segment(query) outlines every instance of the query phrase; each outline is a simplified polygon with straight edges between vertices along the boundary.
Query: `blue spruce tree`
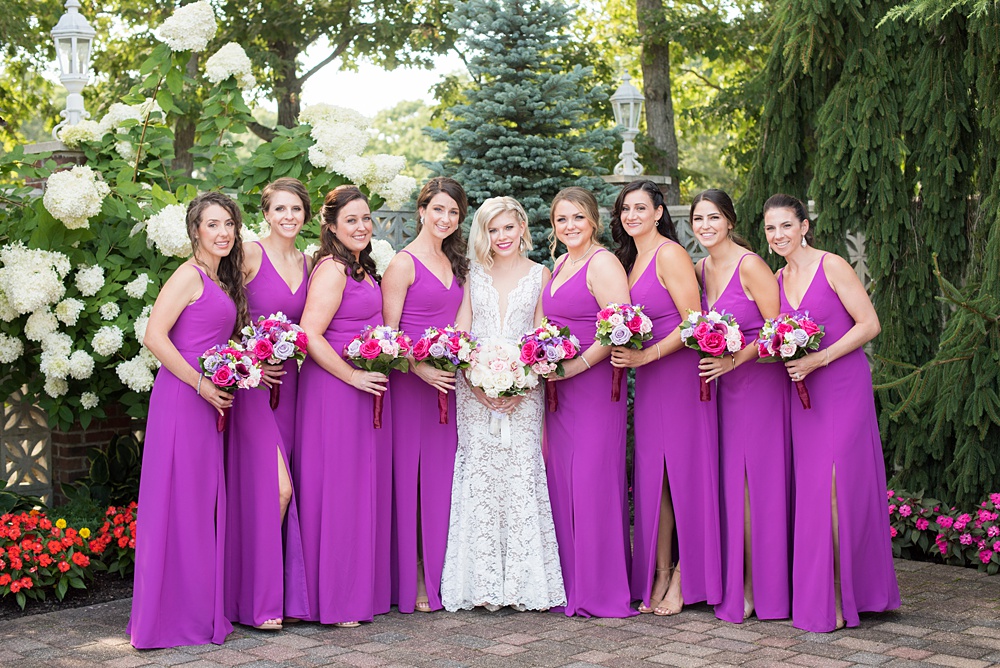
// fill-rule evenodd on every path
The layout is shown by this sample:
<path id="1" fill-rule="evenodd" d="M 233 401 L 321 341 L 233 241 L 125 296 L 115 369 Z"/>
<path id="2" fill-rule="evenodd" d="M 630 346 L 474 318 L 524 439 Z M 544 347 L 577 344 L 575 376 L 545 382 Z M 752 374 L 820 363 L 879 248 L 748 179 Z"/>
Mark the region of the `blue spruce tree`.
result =
<path id="1" fill-rule="evenodd" d="M 593 68 L 574 62 L 570 31 L 570 9 L 561 2 L 542 0 L 469 0 L 456 2 L 448 26 L 459 34 L 458 46 L 464 55 L 473 82 L 462 103 L 449 108 L 446 129 L 427 129 L 433 139 L 448 143 L 445 159 L 428 165 L 434 174 L 451 176 L 464 185 L 473 208 L 492 196 L 513 196 L 521 202 L 528 214 L 536 260 L 548 257 L 549 203 L 560 189 L 574 184 L 592 189 L 605 204 L 612 192 L 598 176 L 597 151 L 613 149 L 618 139 L 604 118 L 594 118 L 593 109 L 608 108 L 609 91 L 593 82 Z"/>

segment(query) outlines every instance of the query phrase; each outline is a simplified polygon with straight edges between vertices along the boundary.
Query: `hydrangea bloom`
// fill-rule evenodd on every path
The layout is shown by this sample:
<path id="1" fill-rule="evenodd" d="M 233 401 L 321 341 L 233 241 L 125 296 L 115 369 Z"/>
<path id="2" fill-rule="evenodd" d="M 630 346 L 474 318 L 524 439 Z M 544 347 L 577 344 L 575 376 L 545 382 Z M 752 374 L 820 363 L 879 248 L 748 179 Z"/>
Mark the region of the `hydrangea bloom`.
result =
<path id="1" fill-rule="evenodd" d="M 70 358 L 62 354 L 50 351 L 46 351 L 41 354 L 39 367 L 42 373 L 49 379 L 64 379 L 70 374 Z"/>
<path id="2" fill-rule="evenodd" d="M 49 334 L 56 332 L 58 328 L 58 322 L 55 315 L 47 308 L 33 313 L 27 319 L 24 332 L 27 339 L 40 342 Z"/>
<path id="3" fill-rule="evenodd" d="M 141 360 L 151 370 L 155 370 L 161 367 L 161 363 L 148 348 L 142 347 L 136 359 Z"/>
<path id="4" fill-rule="evenodd" d="M 122 330 L 115 325 L 101 327 L 94 336 L 92 340 L 92 347 L 97 354 L 104 356 L 112 355 L 120 349 L 123 343 L 124 338 Z"/>
<path id="5" fill-rule="evenodd" d="M 59 302 L 55 308 L 55 315 L 60 321 L 67 325 L 72 326 L 77 323 L 80 313 L 84 310 L 85 306 L 82 301 L 72 298 L 68 298 Z"/>
<path id="6" fill-rule="evenodd" d="M 313 126 L 335 123 L 345 123 L 364 130 L 370 126 L 372 120 L 353 109 L 322 103 L 308 106 L 299 113 L 299 122 Z"/>
<path id="7" fill-rule="evenodd" d="M 74 148 L 84 143 L 99 140 L 105 134 L 101 126 L 98 122 L 91 120 L 83 120 L 74 125 L 67 125 L 62 127 L 59 132 L 59 139 L 68 146 Z"/>
<path id="8" fill-rule="evenodd" d="M 142 273 L 135 279 L 124 286 L 125 293 L 131 298 L 136 299 L 140 299 L 146 294 L 148 287 L 151 281 L 147 273 Z"/>
<path id="9" fill-rule="evenodd" d="M 68 384 L 66 380 L 52 377 L 48 377 L 44 385 L 44 392 L 52 398 L 57 398 L 64 395 L 68 392 Z"/>
<path id="10" fill-rule="evenodd" d="M 84 380 L 91 377 L 95 366 L 95 362 L 92 356 L 84 350 L 79 350 L 74 352 L 69 358 L 69 375 L 73 378 L 79 380 Z"/>
<path id="11" fill-rule="evenodd" d="M 24 349 L 23 344 L 20 339 L 0 333 L 0 363 L 9 364 L 18 359 L 23 353 Z"/>
<path id="12" fill-rule="evenodd" d="M 389 263 L 396 253 L 388 241 L 380 239 L 375 239 L 371 241 L 372 248 L 371 257 L 376 266 L 376 270 L 379 274 L 383 274 L 387 268 Z"/>
<path id="13" fill-rule="evenodd" d="M 316 142 L 309 150 L 308 156 L 311 163 L 315 166 L 329 171 L 334 170 L 336 165 L 344 161 L 349 157 L 359 155 L 365 148 L 369 140 L 369 135 L 365 130 L 349 123 L 333 122 L 313 126 L 311 136 Z"/>
<path id="14" fill-rule="evenodd" d="M 136 155 L 136 150 L 132 143 L 126 140 L 120 140 L 115 143 L 115 150 L 123 160 L 130 163 L 134 162 Z"/>
<path id="15" fill-rule="evenodd" d="M 185 206 L 179 205 L 168 205 L 152 216 L 147 220 L 146 231 L 147 237 L 154 243 L 160 253 L 165 255 L 185 258 L 191 255 L 191 244 L 187 231 Z"/>
<path id="16" fill-rule="evenodd" d="M 391 209 L 400 207 L 407 203 L 417 186 L 416 180 L 412 177 L 402 175 L 398 175 L 386 184 L 372 184 L 371 186 L 375 193 L 386 200 L 386 206 Z"/>
<path id="17" fill-rule="evenodd" d="M 148 366 L 139 356 L 120 363 L 116 366 L 116 372 L 121 382 L 132 390 L 138 392 L 144 392 L 148 391 L 152 388 L 154 377 Z"/>
<path id="18" fill-rule="evenodd" d="M 43 352 L 51 352 L 55 354 L 63 355 L 68 357 L 71 353 L 73 343 L 73 339 L 67 334 L 61 332 L 57 332 L 48 335 L 41 341 L 41 347 Z"/>
<path id="19" fill-rule="evenodd" d="M 237 42 L 229 42 L 222 47 L 205 62 L 205 76 L 211 83 L 216 84 L 232 76 L 236 78 L 238 86 L 243 89 L 252 88 L 257 84 L 252 71 L 252 65 L 243 48 Z"/>
<path id="20" fill-rule="evenodd" d="M 309 243 L 304 250 L 304 252 L 307 256 L 312 257 L 319 251 L 320 246 L 316 243 Z"/>
<path id="21" fill-rule="evenodd" d="M 172 51 L 202 51 L 207 47 L 208 43 L 215 35 L 217 27 L 214 12 L 207 0 L 202 0 L 180 7 L 153 32 L 157 38 L 168 45 Z"/>
<path id="22" fill-rule="evenodd" d="M 92 392 L 83 392 L 80 397 L 80 402 L 82 409 L 89 410 L 96 408 L 99 404 L 98 396 Z"/>
<path id="23" fill-rule="evenodd" d="M 48 179 L 43 199 L 43 204 L 48 212 L 69 229 L 89 228 L 89 219 L 100 212 L 103 200 L 110 192 L 110 187 L 100 178 L 100 174 L 89 167 L 77 165 L 71 169 L 53 173 Z"/>
<path id="24" fill-rule="evenodd" d="M 131 120 L 141 124 L 147 116 L 158 113 L 162 114 L 162 109 L 153 98 L 146 98 L 145 102 L 134 105 L 129 105 L 122 103 L 113 103 L 98 124 L 101 135 L 108 133 L 114 133 L 124 128 L 125 121 Z"/>
<path id="25" fill-rule="evenodd" d="M 104 269 L 98 265 L 87 266 L 85 265 L 79 265 L 75 281 L 75 285 L 83 296 L 92 296 L 97 294 L 105 284 Z"/>
<path id="26" fill-rule="evenodd" d="M 133 326 L 133 330 L 137 340 L 141 346 L 143 343 L 146 329 L 151 311 L 151 306 L 147 305 L 136 319 Z"/>
<path id="27" fill-rule="evenodd" d="M 0 316 L 8 322 L 18 315 L 30 313 L 56 303 L 63 297 L 65 290 L 63 280 L 70 270 L 70 261 L 63 253 L 27 248 L 20 242 L 0 248 L 0 292 L 3 296 L 4 308 L 0 312 Z"/>
<path id="28" fill-rule="evenodd" d="M 113 320 L 120 314 L 120 308 L 117 303 L 111 302 L 106 302 L 100 306 L 99 313 L 101 318 L 108 321 Z"/>

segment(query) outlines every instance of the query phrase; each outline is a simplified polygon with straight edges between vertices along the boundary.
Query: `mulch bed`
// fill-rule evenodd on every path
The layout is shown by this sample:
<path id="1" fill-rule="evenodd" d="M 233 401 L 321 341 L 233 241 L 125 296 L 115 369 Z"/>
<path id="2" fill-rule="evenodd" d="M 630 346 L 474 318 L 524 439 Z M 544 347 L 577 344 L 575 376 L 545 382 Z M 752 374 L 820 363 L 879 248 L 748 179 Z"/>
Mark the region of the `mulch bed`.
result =
<path id="1" fill-rule="evenodd" d="M 70 588 L 61 602 L 51 592 L 44 601 L 28 600 L 24 610 L 20 608 L 12 595 L 0 598 L 0 621 L 72 608 L 82 607 L 131 597 L 133 581 L 131 576 L 124 578 L 117 574 L 98 573 L 85 591 Z"/>

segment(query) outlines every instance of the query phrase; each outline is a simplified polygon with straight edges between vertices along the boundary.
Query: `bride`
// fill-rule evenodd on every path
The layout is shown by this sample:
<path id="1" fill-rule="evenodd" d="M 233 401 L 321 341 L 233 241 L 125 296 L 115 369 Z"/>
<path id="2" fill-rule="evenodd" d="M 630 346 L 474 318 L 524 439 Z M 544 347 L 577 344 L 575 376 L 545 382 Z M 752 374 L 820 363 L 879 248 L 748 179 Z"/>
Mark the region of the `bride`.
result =
<path id="1" fill-rule="evenodd" d="M 565 595 L 541 449 L 543 405 L 542 384 L 523 397 L 492 399 L 462 380 L 456 384 L 458 445 L 453 482 L 449 532 L 441 588 L 442 605 L 449 611 L 484 606 L 492 611 L 506 605 L 521 610 L 542 610 L 565 604 Z M 456 325 L 482 339 L 499 337 L 514 342 L 533 328 L 541 288 L 549 281 L 549 270 L 523 256 L 531 247 L 524 208 L 512 197 L 497 197 L 486 200 L 476 213 L 470 234 L 473 261 Z M 489 425 L 494 414 L 507 414 L 509 439 L 493 434 Z"/>

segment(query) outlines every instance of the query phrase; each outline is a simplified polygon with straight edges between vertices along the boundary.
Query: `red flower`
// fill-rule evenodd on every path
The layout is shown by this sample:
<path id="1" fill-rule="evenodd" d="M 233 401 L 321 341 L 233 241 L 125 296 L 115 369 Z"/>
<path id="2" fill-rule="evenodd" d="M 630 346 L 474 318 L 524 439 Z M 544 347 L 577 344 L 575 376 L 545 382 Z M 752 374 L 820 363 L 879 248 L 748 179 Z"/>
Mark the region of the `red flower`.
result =
<path id="1" fill-rule="evenodd" d="M 360 347 L 360 354 L 363 358 L 371 360 L 377 359 L 381 354 L 382 351 L 378 341 L 373 339 L 368 340 L 363 342 Z"/>
<path id="2" fill-rule="evenodd" d="M 11 583 L 11 577 L 8 573 L 0 574 L 0 586 L 5 586 Z"/>
<path id="3" fill-rule="evenodd" d="M 89 565 L 90 561 L 89 557 L 81 552 L 77 552 L 72 555 L 72 560 L 77 566 L 85 567 Z"/>
<path id="4" fill-rule="evenodd" d="M 266 339 L 259 339 L 256 343 L 253 349 L 253 353 L 259 360 L 267 360 L 272 356 L 274 349 L 270 341 Z"/>
<path id="5" fill-rule="evenodd" d="M 129 540 L 127 537 L 123 536 L 118 539 L 118 545 L 120 548 L 124 548 L 129 545 Z"/>
<path id="6" fill-rule="evenodd" d="M 64 573 L 70 570 L 70 564 L 65 561 L 60 561 L 57 566 L 58 570 L 63 573 Z"/>
<path id="7" fill-rule="evenodd" d="M 20 581 L 15 581 L 10 583 L 10 589 L 11 593 L 15 593 L 19 592 L 22 587 Z"/>
<path id="8" fill-rule="evenodd" d="M 51 557 L 47 554 L 43 554 L 39 556 L 38 561 L 39 565 L 43 567 L 47 567 L 51 565 L 53 561 Z"/>

